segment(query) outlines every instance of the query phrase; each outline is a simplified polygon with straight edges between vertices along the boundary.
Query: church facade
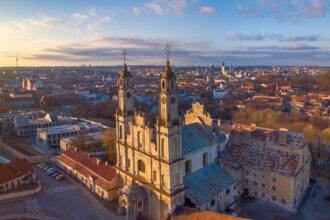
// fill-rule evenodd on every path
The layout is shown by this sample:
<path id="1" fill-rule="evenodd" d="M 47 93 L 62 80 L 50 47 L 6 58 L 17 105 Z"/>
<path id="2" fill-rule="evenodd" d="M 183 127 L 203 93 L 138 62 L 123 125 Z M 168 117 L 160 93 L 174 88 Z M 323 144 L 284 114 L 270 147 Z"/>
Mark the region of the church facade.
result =
<path id="1" fill-rule="evenodd" d="M 134 105 L 134 85 L 131 74 L 124 63 L 123 69 L 118 76 L 118 108 L 116 114 L 116 137 L 117 159 L 116 167 L 121 179 L 119 194 L 119 214 L 126 215 L 126 219 L 164 219 L 174 211 L 176 207 L 184 205 L 207 210 L 221 211 L 238 197 L 237 179 L 224 171 L 216 161 L 219 150 L 223 149 L 227 137 L 219 131 L 219 122 L 213 122 L 209 115 L 205 112 L 202 105 L 194 104 L 192 109 L 181 119 L 178 112 L 178 97 L 175 73 L 170 68 L 169 61 L 166 62 L 165 70 L 160 74 L 159 111 L 157 115 L 146 113 L 136 112 Z"/>

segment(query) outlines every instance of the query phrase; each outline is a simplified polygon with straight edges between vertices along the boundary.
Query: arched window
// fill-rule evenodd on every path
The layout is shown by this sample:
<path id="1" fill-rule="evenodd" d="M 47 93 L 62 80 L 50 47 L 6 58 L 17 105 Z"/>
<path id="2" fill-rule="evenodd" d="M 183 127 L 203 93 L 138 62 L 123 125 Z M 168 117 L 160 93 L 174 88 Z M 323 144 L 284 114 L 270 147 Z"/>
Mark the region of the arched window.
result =
<path id="1" fill-rule="evenodd" d="M 173 90 L 174 86 L 174 82 L 175 81 L 171 80 L 171 87 Z"/>
<path id="2" fill-rule="evenodd" d="M 141 172 L 145 173 L 145 165 L 143 161 L 142 160 L 138 160 L 138 171 Z"/>
<path id="3" fill-rule="evenodd" d="M 157 182 L 157 172 L 155 171 L 153 171 L 153 181 L 156 182 Z"/>
<path id="4" fill-rule="evenodd" d="M 165 157 L 165 140 L 163 137 L 161 140 L 161 157 Z"/>
<path id="5" fill-rule="evenodd" d="M 120 86 L 124 85 L 123 84 L 122 79 L 120 79 L 119 82 Z"/>
<path id="6" fill-rule="evenodd" d="M 185 170 L 186 174 L 192 173 L 191 172 L 191 160 L 187 160 L 185 163 Z"/>
<path id="7" fill-rule="evenodd" d="M 119 138 L 122 139 L 123 139 L 123 132 L 122 125 L 120 125 L 119 128 Z"/>
<path id="8" fill-rule="evenodd" d="M 126 83 L 127 81 L 127 87 L 131 86 L 130 85 L 130 79 L 127 79 Z"/>

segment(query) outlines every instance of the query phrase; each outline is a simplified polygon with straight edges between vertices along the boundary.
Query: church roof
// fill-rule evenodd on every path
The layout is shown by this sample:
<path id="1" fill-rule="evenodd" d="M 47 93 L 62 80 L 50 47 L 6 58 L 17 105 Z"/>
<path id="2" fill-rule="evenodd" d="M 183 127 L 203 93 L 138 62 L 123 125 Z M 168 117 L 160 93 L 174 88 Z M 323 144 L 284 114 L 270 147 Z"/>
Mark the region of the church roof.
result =
<path id="1" fill-rule="evenodd" d="M 185 155 L 208 145 L 216 142 L 216 139 L 212 132 L 207 126 L 197 123 L 192 123 L 194 124 L 190 124 L 182 126 L 182 131 L 181 129 L 182 135 L 182 147 L 183 155 Z"/>
<path id="2" fill-rule="evenodd" d="M 200 206 L 210 201 L 214 198 L 221 192 L 225 190 L 231 186 L 231 185 L 236 183 L 236 179 L 232 176 L 223 170 L 218 163 L 213 163 L 205 167 L 194 172 L 184 177 L 184 185 L 188 187 L 185 192 L 185 196 L 190 199 L 190 201 L 196 205 L 196 206 Z"/>

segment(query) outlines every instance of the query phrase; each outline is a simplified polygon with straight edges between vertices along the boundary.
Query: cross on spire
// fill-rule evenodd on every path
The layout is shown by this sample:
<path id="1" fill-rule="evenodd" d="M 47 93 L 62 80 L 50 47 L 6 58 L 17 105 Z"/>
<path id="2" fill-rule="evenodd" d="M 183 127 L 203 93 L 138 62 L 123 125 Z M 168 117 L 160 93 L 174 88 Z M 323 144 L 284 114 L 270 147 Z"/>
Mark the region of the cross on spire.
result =
<path id="1" fill-rule="evenodd" d="M 123 54 L 122 52 L 123 55 L 124 63 L 126 63 L 126 57 L 127 53 L 125 49 L 123 49 Z"/>
<path id="2" fill-rule="evenodd" d="M 171 44 L 167 43 L 165 49 L 167 56 L 167 62 L 169 62 L 169 55 L 171 48 L 170 49 L 170 45 Z"/>

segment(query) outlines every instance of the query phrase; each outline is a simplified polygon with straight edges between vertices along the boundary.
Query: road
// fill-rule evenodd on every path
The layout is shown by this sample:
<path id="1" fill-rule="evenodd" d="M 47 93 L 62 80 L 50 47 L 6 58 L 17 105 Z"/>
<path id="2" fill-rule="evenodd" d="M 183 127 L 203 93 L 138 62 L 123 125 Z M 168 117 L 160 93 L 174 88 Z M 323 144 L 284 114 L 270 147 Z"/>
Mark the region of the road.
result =
<path id="1" fill-rule="evenodd" d="M 47 216 L 63 220 L 105 219 L 115 219 L 112 217 L 102 214 L 99 208 L 95 206 L 93 202 L 82 193 L 81 188 L 67 180 L 57 181 L 48 176 L 45 171 L 42 170 L 36 166 L 32 167 L 42 183 L 42 191 L 35 196 L 30 197 L 17 201 L 12 201 L 0 202 L 0 218 L 7 215 L 23 213 L 27 213 L 42 219 Z"/>

